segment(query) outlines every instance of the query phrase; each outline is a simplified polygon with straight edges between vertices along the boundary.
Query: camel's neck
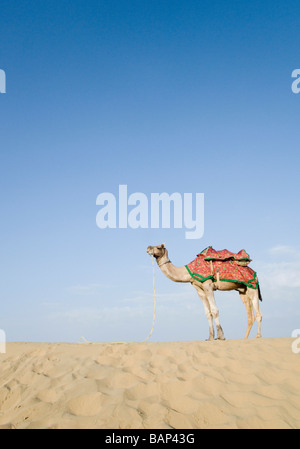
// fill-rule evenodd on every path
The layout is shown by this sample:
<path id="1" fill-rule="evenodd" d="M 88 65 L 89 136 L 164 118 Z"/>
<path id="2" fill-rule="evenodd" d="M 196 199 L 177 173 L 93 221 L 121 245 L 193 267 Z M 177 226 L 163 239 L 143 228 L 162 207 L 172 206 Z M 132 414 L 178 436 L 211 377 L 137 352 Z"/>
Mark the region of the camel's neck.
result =
<path id="1" fill-rule="evenodd" d="M 167 250 L 165 250 L 165 252 L 163 256 L 157 259 L 157 261 L 158 265 L 163 273 L 170 279 L 175 282 L 191 282 L 192 279 L 185 266 L 179 267 L 174 266 L 170 261 L 169 259 Z"/>

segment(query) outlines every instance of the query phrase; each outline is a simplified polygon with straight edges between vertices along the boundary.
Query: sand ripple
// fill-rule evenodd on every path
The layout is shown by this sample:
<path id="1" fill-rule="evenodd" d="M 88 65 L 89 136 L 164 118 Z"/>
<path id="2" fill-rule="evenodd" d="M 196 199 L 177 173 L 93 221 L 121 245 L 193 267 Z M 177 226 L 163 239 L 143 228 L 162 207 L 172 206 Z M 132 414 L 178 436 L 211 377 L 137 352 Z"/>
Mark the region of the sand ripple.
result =
<path id="1" fill-rule="evenodd" d="M 7 343 L 7 354 L 0 354 L 0 428 L 57 428 L 158 429 L 235 428 L 300 428 L 300 354 L 292 354 L 290 337 L 289 338 L 240 340 L 205 342 L 133 343 L 120 344 L 108 343 L 87 344 L 47 343 Z"/>

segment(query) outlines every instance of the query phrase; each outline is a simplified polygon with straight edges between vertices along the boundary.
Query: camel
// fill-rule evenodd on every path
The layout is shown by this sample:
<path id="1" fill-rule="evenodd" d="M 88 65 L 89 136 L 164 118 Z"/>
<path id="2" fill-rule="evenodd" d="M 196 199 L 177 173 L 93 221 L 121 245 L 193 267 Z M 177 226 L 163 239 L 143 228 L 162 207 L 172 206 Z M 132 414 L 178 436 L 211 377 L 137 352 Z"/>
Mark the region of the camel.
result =
<path id="1" fill-rule="evenodd" d="M 220 290 L 224 291 L 237 290 L 246 309 L 248 321 L 248 325 L 244 339 L 247 339 L 256 317 L 257 325 L 257 338 L 261 337 L 261 327 L 262 315 L 259 306 L 259 300 L 261 298 L 259 286 L 257 289 L 250 288 L 241 283 L 226 281 L 221 281 L 215 282 L 211 279 L 201 282 L 194 279 L 187 270 L 185 266 L 177 267 L 172 264 L 169 258 L 167 249 L 164 244 L 154 246 L 148 246 L 147 253 L 155 258 L 160 269 L 168 278 L 175 282 L 187 283 L 191 283 L 196 290 L 203 304 L 205 313 L 209 326 L 209 336 L 208 340 L 214 340 L 215 334 L 214 330 L 213 319 L 215 320 L 218 340 L 225 340 L 224 333 L 219 318 L 219 311 L 214 298 L 214 290 Z M 255 311 L 255 318 L 254 316 L 253 307 Z"/>

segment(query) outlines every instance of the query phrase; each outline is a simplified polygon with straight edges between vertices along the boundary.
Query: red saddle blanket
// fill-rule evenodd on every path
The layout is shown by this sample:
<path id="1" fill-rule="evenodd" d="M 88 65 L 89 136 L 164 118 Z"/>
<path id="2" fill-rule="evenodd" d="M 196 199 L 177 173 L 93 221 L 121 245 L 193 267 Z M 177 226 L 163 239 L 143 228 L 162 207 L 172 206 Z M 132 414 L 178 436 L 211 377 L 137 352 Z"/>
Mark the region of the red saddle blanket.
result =
<path id="1" fill-rule="evenodd" d="M 246 286 L 254 289 L 258 288 L 258 281 L 256 272 L 247 266 L 251 260 L 249 254 L 244 250 L 242 250 L 237 253 L 233 253 L 225 249 L 220 251 L 216 251 L 210 246 L 197 255 L 196 259 L 189 263 L 186 267 L 191 276 L 195 279 L 201 282 L 211 279 L 215 282 L 219 278 L 220 281 L 237 282 L 245 284 Z"/>

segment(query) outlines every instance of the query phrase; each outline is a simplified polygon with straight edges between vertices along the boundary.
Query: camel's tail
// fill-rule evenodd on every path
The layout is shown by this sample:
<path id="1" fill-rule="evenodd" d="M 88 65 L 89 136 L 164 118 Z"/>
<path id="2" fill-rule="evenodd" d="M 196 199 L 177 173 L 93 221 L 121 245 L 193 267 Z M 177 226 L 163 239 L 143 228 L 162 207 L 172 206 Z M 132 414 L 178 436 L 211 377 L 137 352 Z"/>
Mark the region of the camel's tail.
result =
<path id="1" fill-rule="evenodd" d="M 258 290 L 259 300 L 262 301 L 262 297 L 259 283 L 258 286 Z"/>

